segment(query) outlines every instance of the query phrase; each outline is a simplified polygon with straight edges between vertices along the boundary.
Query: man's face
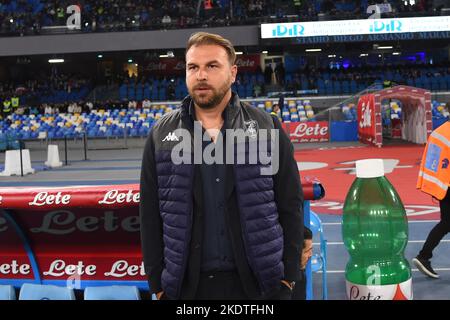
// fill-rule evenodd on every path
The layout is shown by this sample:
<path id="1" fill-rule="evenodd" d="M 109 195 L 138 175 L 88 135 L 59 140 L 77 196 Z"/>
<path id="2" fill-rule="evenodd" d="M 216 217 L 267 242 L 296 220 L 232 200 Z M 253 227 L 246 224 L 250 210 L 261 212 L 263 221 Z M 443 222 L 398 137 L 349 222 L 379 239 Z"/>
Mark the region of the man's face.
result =
<path id="1" fill-rule="evenodd" d="M 233 82 L 235 81 L 238 66 L 230 64 L 226 50 L 220 46 L 216 45 L 201 45 L 191 47 L 186 54 L 186 84 L 190 95 L 197 106 L 203 109 L 211 109 L 218 105 L 229 91 Z"/>
<path id="2" fill-rule="evenodd" d="M 304 241 L 304 247 L 302 252 L 301 261 L 301 269 L 304 270 L 308 261 L 312 255 L 313 243 L 312 239 L 307 239 L 305 240 Z"/>

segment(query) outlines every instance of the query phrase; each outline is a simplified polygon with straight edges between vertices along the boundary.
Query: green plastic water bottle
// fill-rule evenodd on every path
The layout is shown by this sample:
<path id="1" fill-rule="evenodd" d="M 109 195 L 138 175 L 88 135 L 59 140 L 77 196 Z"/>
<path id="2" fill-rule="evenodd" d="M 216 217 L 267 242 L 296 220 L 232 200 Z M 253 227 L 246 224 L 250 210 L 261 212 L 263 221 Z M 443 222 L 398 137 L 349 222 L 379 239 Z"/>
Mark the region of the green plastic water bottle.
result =
<path id="1" fill-rule="evenodd" d="M 404 251 L 408 241 L 408 225 L 405 209 L 398 194 L 392 185 L 384 175 L 383 159 L 368 159 L 356 161 L 356 178 L 347 194 L 343 210 L 342 233 L 345 246 L 350 256 L 345 272 L 347 296 L 352 300 L 412 300 L 412 293 L 411 268 L 404 256 Z"/>

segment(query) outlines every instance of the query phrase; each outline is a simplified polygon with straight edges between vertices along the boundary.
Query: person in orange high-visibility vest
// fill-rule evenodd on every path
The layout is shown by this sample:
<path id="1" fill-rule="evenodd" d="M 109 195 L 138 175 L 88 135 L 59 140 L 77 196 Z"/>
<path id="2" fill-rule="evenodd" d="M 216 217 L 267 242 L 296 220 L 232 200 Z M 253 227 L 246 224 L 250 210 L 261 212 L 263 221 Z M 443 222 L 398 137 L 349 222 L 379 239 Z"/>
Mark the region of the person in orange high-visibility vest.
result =
<path id="1" fill-rule="evenodd" d="M 412 260 L 421 272 L 432 278 L 439 278 L 439 275 L 435 272 L 431 266 L 430 260 L 432 257 L 432 251 L 440 242 L 445 235 L 450 232 L 450 192 L 448 192 L 450 181 L 450 170 L 449 166 L 450 154 L 450 121 L 448 121 L 433 131 L 428 140 L 421 162 L 417 188 L 439 200 L 440 208 L 441 220 L 430 232 L 422 248 L 417 257 Z"/>

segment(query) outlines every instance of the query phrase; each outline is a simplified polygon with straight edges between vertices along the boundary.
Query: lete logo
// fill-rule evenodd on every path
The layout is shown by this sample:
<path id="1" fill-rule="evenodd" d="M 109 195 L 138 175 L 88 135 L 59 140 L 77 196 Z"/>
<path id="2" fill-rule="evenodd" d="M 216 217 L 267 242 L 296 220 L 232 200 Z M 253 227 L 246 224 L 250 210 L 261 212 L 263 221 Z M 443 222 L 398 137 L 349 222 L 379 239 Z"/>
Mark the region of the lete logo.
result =
<path id="1" fill-rule="evenodd" d="M 250 59 L 242 59 L 240 58 L 236 60 L 236 65 L 239 67 L 254 67 L 256 62 Z"/>
<path id="2" fill-rule="evenodd" d="M 371 110 L 368 103 L 367 106 L 365 102 L 362 104 L 362 108 L 361 113 L 362 111 L 361 120 L 358 126 L 361 128 L 370 127 L 372 126 L 371 121 Z"/>
<path id="3" fill-rule="evenodd" d="M 28 203 L 31 206 L 40 206 L 56 204 L 69 204 L 71 197 L 71 195 L 64 195 L 63 196 L 61 192 L 59 192 L 55 195 L 51 195 L 50 196 L 48 192 L 39 192 L 35 197 L 33 201 Z"/>
<path id="4" fill-rule="evenodd" d="M 139 193 L 133 194 L 131 190 L 130 190 L 126 193 L 121 193 L 117 190 L 111 190 L 106 193 L 103 199 L 98 202 L 100 204 L 108 204 L 125 203 L 123 202 L 129 203 L 133 202 L 135 203 L 139 203 L 140 199 L 140 195 Z"/>
<path id="5" fill-rule="evenodd" d="M 318 123 L 314 124 L 316 125 L 311 126 L 306 123 L 300 123 L 296 128 L 294 132 L 290 135 L 294 137 L 313 136 L 326 136 L 328 133 L 328 127 L 324 126 L 323 127 Z"/>

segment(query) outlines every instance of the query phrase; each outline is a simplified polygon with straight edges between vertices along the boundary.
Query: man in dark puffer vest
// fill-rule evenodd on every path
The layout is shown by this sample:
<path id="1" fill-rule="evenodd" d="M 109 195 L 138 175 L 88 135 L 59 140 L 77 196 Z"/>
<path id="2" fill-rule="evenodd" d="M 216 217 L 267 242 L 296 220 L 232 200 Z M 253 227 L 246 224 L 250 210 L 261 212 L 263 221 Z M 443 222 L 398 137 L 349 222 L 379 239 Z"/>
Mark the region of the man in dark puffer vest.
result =
<path id="1" fill-rule="evenodd" d="M 141 175 L 141 197 L 140 208 L 141 238 L 145 269 L 148 276 L 151 292 L 161 299 L 289 299 L 294 285 L 300 274 L 299 259 L 303 242 L 303 197 L 297 165 L 293 155 L 293 146 L 281 127 L 279 120 L 260 110 L 244 104 L 231 89 L 237 73 L 234 48 L 230 42 L 218 35 L 201 32 L 192 35 L 188 42 L 186 54 L 186 82 L 189 93 L 180 108 L 162 117 L 152 128 L 144 150 Z M 252 139 L 258 139 L 259 145 L 270 145 L 264 154 L 271 160 L 270 166 L 260 153 L 252 163 L 252 156 L 257 152 L 249 146 Z M 245 134 L 245 141 L 231 139 L 228 132 L 240 132 Z M 208 153 L 214 157 L 215 163 L 205 159 Z M 263 132 L 270 132 L 268 136 L 263 137 Z M 270 167 L 272 174 L 265 172 Z M 240 161 L 243 155 L 247 161 Z"/>

